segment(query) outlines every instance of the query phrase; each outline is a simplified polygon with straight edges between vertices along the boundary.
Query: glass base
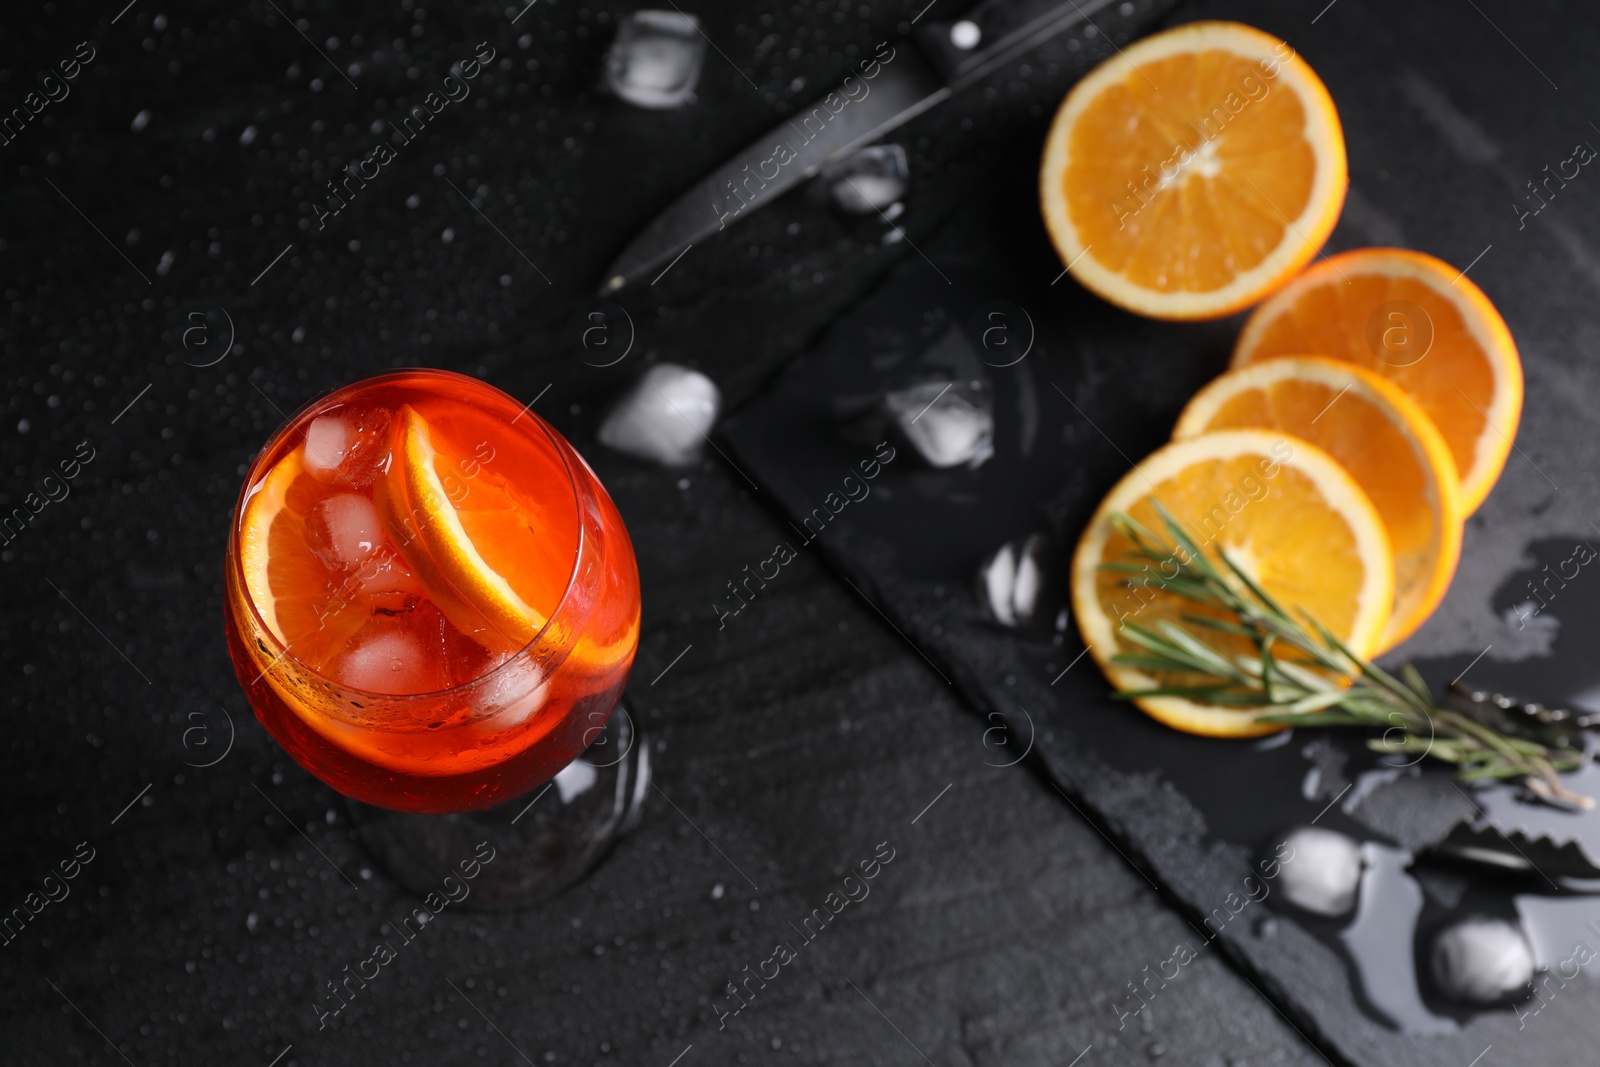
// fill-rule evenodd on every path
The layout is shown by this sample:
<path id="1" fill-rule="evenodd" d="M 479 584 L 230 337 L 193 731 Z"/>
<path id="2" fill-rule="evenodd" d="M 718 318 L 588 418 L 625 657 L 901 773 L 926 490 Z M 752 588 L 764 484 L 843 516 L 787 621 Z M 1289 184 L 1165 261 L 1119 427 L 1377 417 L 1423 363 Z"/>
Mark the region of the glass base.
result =
<path id="1" fill-rule="evenodd" d="M 651 778 L 649 747 L 626 706 L 619 704 L 596 741 L 550 782 L 514 800 L 483 811 L 444 815 L 403 814 L 347 800 L 359 838 L 383 870 L 419 897 L 432 893 L 454 896 L 445 885 L 446 876 L 455 876 L 454 887 L 463 881 L 463 862 L 477 860 L 478 871 L 467 883 L 468 894 L 451 907 L 481 910 L 512 910 L 545 900 L 579 880 L 603 858 L 617 839 L 638 823 Z"/>

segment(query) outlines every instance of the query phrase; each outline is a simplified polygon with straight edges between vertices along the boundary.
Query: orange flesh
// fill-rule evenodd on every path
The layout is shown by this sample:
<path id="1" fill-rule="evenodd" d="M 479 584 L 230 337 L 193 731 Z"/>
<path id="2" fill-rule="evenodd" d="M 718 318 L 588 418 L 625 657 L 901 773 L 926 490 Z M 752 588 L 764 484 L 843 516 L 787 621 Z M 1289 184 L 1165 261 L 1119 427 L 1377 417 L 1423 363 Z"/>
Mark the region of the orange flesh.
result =
<path id="1" fill-rule="evenodd" d="M 1094 99 L 1073 127 L 1069 164 L 1059 179 L 1073 225 L 1098 261 L 1142 287 L 1164 292 L 1217 290 L 1261 262 L 1284 241 L 1287 219 L 1299 218 L 1310 200 L 1317 169 L 1316 155 L 1304 136 L 1305 110 L 1294 92 L 1264 76 L 1257 62 L 1228 51 L 1208 50 L 1151 60 Z M 1163 174 L 1176 179 L 1160 187 Z M 1185 151 L 1195 156 L 1180 166 Z"/>
<path id="2" fill-rule="evenodd" d="M 547 619 L 561 599 L 574 564 L 576 537 L 551 535 L 572 523 L 572 501 L 528 489 L 566 483 L 567 471 L 550 452 L 517 435 L 509 435 L 491 418 L 467 405 L 450 400 L 432 400 L 412 405 L 427 423 L 435 451 L 435 471 L 455 507 L 466 534 L 489 567 L 504 578 L 530 607 Z"/>
<path id="3" fill-rule="evenodd" d="M 275 600 L 279 635 L 308 665 L 321 669 L 365 623 L 371 610 L 352 600 L 342 607 L 338 593 L 339 585 L 319 559 L 304 550 L 307 542 L 306 517 L 327 490 L 303 472 L 300 450 L 279 461 L 286 466 L 284 476 L 291 477 L 284 507 L 270 524 L 267 553 L 274 562 L 267 571 L 270 587 Z"/>
<path id="4" fill-rule="evenodd" d="M 1207 387 L 1180 419 L 1174 436 L 1185 438 L 1211 431 L 1242 428 L 1277 428 L 1293 433 L 1329 452 L 1361 486 L 1383 521 L 1394 556 L 1395 606 L 1379 650 L 1393 647 L 1421 625 L 1443 597 L 1459 557 L 1462 514 L 1459 484 L 1448 449 L 1424 412 L 1393 385 L 1326 359 L 1295 359 L 1256 371 L 1238 369 Z"/>
<path id="5" fill-rule="evenodd" d="M 1189 629 L 1188 617 L 1212 613 L 1166 587 L 1187 559 L 1184 549 L 1172 548 L 1172 558 L 1147 562 L 1131 554 L 1134 542 L 1121 534 L 1113 519 L 1119 512 L 1148 529 L 1160 543 L 1174 541 L 1154 503 L 1159 501 L 1201 553 L 1211 558 L 1225 577 L 1232 571 L 1220 563 L 1223 555 L 1289 613 L 1319 619 L 1358 655 L 1369 656 L 1387 623 L 1393 598 L 1393 559 L 1381 518 L 1363 491 L 1335 459 L 1309 441 L 1272 430 L 1249 428 L 1182 437 L 1156 451 L 1127 473 L 1104 498 L 1079 541 L 1072 562 L 1072 603 L 1081 635 L 1096 663 L 1121 691 L 1138 693 L 1133 702 L 1152 718 L 1180 730 L 1210 737 L 1256 737 L 1284 728 L 1263 720 L 1273 708 L 1205 703 L 1203 694 L 1148 691 L 1215 685 L 1215 679 L 1114 660 L 1118 654 L 1146 655 L 1130 636 L 1135 625 L 1157 630 L 1166 623 Z M 1254 645 L 1223 630 L 1192 631 L 1225 655 L 1250 655 Z"/>
<path id="6" fill-rule="evenodd" d="M 1167 529 L 1150 499 L 1159 500 L 1213 560 L 1219 548 L 1244 567 L 1264 589 L 1292 611 L 1296 605 L 1311 611 L 1336 634 L 1348 634 L 1354 625 L 1357 607 L 1350 590 L 1361 589 L 1366 571 L 1352 529 L 1330 509 L 1299 506 L 1297 502 L 1321 499 L 1320 490 L 1305 473 L 1286 466 L 1264 479 L 1260 455 L 1198 461 L 1176 477 L 1158 481 L 1150 493 L 1127 510 L 1130 517 L 1165 538 Z M 1101 570 L 1096 577 L 1096 595 L 1113 621 L 1130 620 L 1151 628 L 1162 620 L 1182 624 L 1182 615 L 1208 614 L 1191 602 L 1173 595 L 1126 587 L 1127 574 Z M 1101 557 L 1108 562 L 1122 561 L 1135 547 L 1123 534 L 1112 531 Z M 1251 652 L 1250 642 L 1218 632 L 1205 634 L 1231 655 Z M 1117 652 L 1139 653 L 1143 650 L 1122 636 L 1117 626 Z M 1193 685 L 1196 679 L 1169 675 L 1158 678 L 1162 684 Z"/>
<path id="7" fill-rule="evenodd" d="M 1306 289 L 1286 310 L 1265 321 L 1253 349 L 1236 357 L 1236 365 L 1277 357 L 1311 353 L 1350 362 L 1387 378 L 1418 403 L 1442 434 L 1461 475 L 1472 469 L 1495 387 L 1493 368 L 1454 304 L 1440 297 L 1432 287 L 1412 278 L 1356 272 L 1346 265 L 1342 276 L 1330 275 L 1320 284 Z M 1368 339 L 1369 320 L 1381 304 L 1400 300 L 1419 306 L 1432 321 L 1433 341 L 1426 356 L 1406 367 L 1378 357 Z M 1450 353 L 1480 353 L 1474 358 L 1451 358 Z"/>
<path id="8" fill-rule="evenodd" d="M 1437 501 L 1430 502 L 1431 489 L 1421 468 L 1413 463 L 1396 463 L 1393 457 L 1410 452 L 1412 447 L 1401 431 L 1369 404 L 1335 402 L 1338 391 L 1320 383 L 1284 382 L 1271 389 L 1246 391 L 1223 405 L 1209 423 L 1207 429 L 1278 427 L 1292 430 L 1333 454 L 1367 493 L 1385 523 L 1396 558 L 1396 585 L 1410 587 L 1429 578 L 1426 555 L 1437 539 Z"/>

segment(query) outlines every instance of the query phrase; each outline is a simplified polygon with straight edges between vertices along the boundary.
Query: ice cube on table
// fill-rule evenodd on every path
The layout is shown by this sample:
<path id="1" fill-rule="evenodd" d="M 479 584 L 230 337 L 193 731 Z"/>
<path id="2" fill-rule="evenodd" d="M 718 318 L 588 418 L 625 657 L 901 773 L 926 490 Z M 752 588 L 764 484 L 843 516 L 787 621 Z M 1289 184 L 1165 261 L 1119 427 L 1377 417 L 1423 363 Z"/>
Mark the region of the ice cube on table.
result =
<path id="1" fill-rule="evenodd" d="M 642 10 L 623 17 L 605 59 L 606 84 L 616 96 L 637 106 L 655 109 L 673 108 L 682 104 L 692 95 L 704 63 L 707 40 L 701 32 L 697 17 L 675 10 Z"/>
<path id="2" fill-rule="evenodd" d="M 1003 544 L 980 568 L 978 581 L 980 597 L 994 619 L 1009 627 L 1033 627 L 1050 620 L 1065 623 L 1060 616 L 1061 596 L 1053 591 L 1061 588 L 1053 545 L 1044 534 L 1035 533 L 1024 539 Z"/>
<path id="3" fill-rule="evenodd" d="M 974 383 L 927 382 L 888 393 L 884 399 L 884 408 L 907 441 L 930 466 L 942 469 L 964 464 L 977 468 L 993 454 L 993 415 L 986 404 L 983 390 Z"/>
<path id="4" fill-rule="evenodd" d="M 599 429 L 599 441 L 614 450 L 668 466 L 683 466 L 696 460 L 720 411 L 720 390 L 706 375 L 673 363 L 659 363 L 647 370 L 636 385 L 618 401 Z"/>
<path id="5" fill-rule="evenodd" d="M 979 578 L 980 591 L 984 601 L 996 619 L 1006 626 L 1013 626 L 1017 623 L 1012 603 L 1016 570 L 1016 551 L 1011 543 L 1005 543 L 980 567 Z"/>
<path id="6" fill-rule="evenodd" d="M 1502 919 L 1478 916 L 1469 918 L 1446 928 L 1435 937 L 1430 957 L 1433 978 L 1445 995 L 1459 1002 L 1484 1006 L 1507 1002 L 1526 989 L 1533 976 L 1535 962 L 1532 948 L 1520 927 Z"/>
<path id="7" fill-rule="evenodd" d="M 1332 918 L 1346 915 L 1355 908 L 1363 866 L 1360 845 L 1356 840 L 1340 832 L 1312 826 L 1296 828 L 1284 838 L 1284 844 L 1292 850 L 1288 859 L 1280 859 L 1280 888 L 1289 903 L 1311 914 Z"/>
<path id="8" fill-rule="evenodd" d="M 909 182 L 909 167 L 905 149 L 899 144 L 869 146 L 824 169 L 822 179 L 827 184 L 834 204 L 841 210 L 853 214 L 873 214 L 885 211 L 904 196 Z"/>
<path id="9" fill-rule="evenodd" d="M 599 778 L 599 772 L 590 764 L 580 757 L 570 763 L 557 774 L 554 780 L 559 792 L 561 803 L 567 804 L 593 787 Z"/>

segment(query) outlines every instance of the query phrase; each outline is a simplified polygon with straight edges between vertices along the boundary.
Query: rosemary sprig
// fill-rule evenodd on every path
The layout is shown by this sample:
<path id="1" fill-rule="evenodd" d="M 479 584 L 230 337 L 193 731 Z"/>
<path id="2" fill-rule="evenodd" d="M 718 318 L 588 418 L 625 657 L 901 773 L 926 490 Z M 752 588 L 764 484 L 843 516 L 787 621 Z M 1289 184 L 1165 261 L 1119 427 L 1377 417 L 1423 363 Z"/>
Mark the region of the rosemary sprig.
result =
<path id="1" fill-rule="evenodd" d="M 1119 632 L 1142 651 L 1117 653 L 1112 661 L 1134 668 L 1195 677 L 1195 683 L 1118 692 L 1117 697 L 1178 696 L 1206 704 L 1279 709 L 1262 720 L 1302 727 L 1358 727 L 1383 730 L 1367 747 L 1384 753 L 1415 753 L 1455 764 L 1463 780 L 1523 778 L 1526 786 L 1540 798 L 1588 809 L 1595 801 L 1564 786 L 1557 772 L 1582 767 L 1587 757 L 1575 748 L 1553 746 L 1525 732 L 1511 732 L 1435 702 L 1420 674 L 1407 663 L 1398 677 L 1353 653 L 1340 639 L 1308 614 L 1293 617 L 1222 551 L 1217 552 L 1226 571 L 1217 567 L 1159 502 L 1155 502 L 1171 542 L 1124 514 L 1115 514 L 1110 521 L 1136 546 L 1124 562 L 1103 563 L 1101 569 L 1125 575 L 1125 584 L 1180 596 L 1206 611 L 1182 617 L 1187 627 L 1163 619 L 1152 627 L 1124 617 Z M 1207 634 L 1226 635 L 1253 645 L 1253 654 L 1235 655 Z"/>

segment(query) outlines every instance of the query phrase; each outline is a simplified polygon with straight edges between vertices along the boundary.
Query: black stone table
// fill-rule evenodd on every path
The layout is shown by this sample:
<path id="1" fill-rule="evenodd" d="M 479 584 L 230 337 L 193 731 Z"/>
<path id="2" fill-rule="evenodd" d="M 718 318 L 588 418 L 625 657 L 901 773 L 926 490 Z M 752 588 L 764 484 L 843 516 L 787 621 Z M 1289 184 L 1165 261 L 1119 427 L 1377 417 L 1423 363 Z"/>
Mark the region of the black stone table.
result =
<path id="1" fill-rule="evenodd" d="M 806 189 L 691 252 L 657 284 L 622 294 L 637 336 L 629 358 L 608 369 L 584 364 L 565 339 L 610 257 L 640 224 L 707 168 L 830 86 L 856 57 L 904 33 L 919 4 L 698 2 L 711 47 L 694 103 L 676 111 L 644 112 L 599 91 L 601 57 L 626 6 L 541 0 L 536 4 L 110 2 L 93 8 L 56 2 L 0 13 L 0 104 L 9 112 L 39 83 L 51 99 L 0 143 L 0 371 L 5 379 L 0 510 L 9 513 L 67 463 L 75 472 L 0 549 L 0 659 L 8 739 L 0 748 L 0 912 L 22 905 L 62 863 L 77 863 L 68 891 L 0 947 L 3 1061 L 18 1064 L 770 1063 L 1107 1064 L 1313 1064 L 1325 1058 L 1215 955 L 1196 962 L 1125 1030 L 1112 1010 L 1130 974 L 1167 954 L 1188 928 L 1160 893 L 1028 763 L 1000 769 L 981 720 L 874 611 L 804 554 L 737 619 L 719 629 L 713 604 L 739 569 L 767 557 L 785 529 L 769 500 L 715 452 L 690 470 L 668 472 L 607 453 L 593 439 L 603 406 L 649 362 L 669 358 L 707 371 L 737 406 L 965 201 L 994 189 L 994 167 L 1031 156 L 1062 89 L 1060 67 L 1044 55 L 904 130 L 914 176 L 901 242 L 881 220 L 839 218 Z M 530 401 L 590 458 L 633 529 L 644 583 L 645 633 L 629 697 L 657 746 L 658 779 L 642 825 L 586 883 L 549 904 L 514 915 L 443 914 L 334 1021 L 319 1030 L 315 998 L 411 900 L 360 851 L 340 799 L 285 758 L 249 715 L 222 647 L 220 565 L 229 514 L 248 461 L 288 411 L 351 377 L 413 364 L 472 372 Z M 1404 70 L 1363 64 L 1359 42 L 1437 21 L 1437 45 L 1413 61 L 1444 81 L 1456 36 L 1505 41 L 1504 63 L 1528 67 L 1519 93 L 1461 103 L 1503 129 L 1519 113 L 1564 107 L 1574 130 L 1542 157 L 1496 163 L 1530 178 L 1586 134 L 1582 101 L 1592 100 L 1593 15 L 1575 4 L 1437 3 L 1384 15 L 1363 0 L 1189 6 L 1179 17 L 1238 15 L 1288 37 L 1325 75 L 1405 81 Z M 894 853 L 863 901 L 851 905 L 736 1016 L 717 1021 L 723 991 L 883 844 Z M 345 164 L 368 158 L 391 122 L 441 85 L 452 64 L 478 56 L 484 66 L 467 96 L 446 106 L 334 214 L 325 183 Z M 1540 266 L 1547 286 L 1592 285 L 1593 211 L 1572 213 L 1567 260 Z M 1381 231 L 1390 194 L 1356 190 L 1346 216 Z M 1451 166 L 1440 162 L 1421 191 L 1438 208 Z M 1384 137 L 1351 129 L 1352 152 L 1382 152 Z"/>

